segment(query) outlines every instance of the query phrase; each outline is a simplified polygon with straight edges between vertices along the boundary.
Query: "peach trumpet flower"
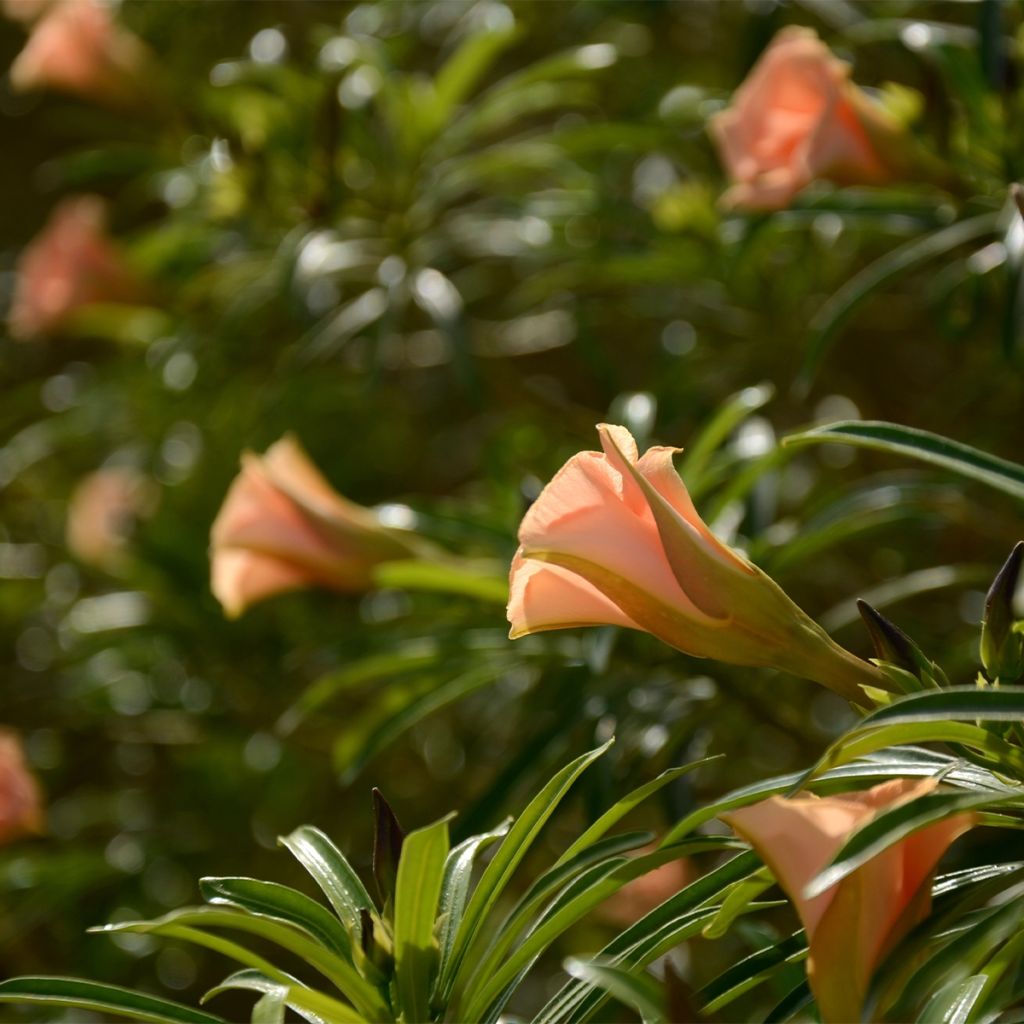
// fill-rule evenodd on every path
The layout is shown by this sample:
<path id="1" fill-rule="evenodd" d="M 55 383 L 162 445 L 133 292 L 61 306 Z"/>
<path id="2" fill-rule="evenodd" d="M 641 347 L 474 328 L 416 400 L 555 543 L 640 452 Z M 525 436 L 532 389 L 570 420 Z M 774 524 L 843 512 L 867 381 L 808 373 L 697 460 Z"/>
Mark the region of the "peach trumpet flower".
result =
<path id="1" fill-rule="evenodd" d="M 875 969 L 901 938 L 930 913 L 932 877 L 948 846 L 977 822 L 974 813 L 962 813 L 925 827 L 879 853 L 827 890 L 809 899 L 803 895 L 807 886 L 832 860 L 852 833 L 882 812 L 935 791 L 936 779 L 897 779 L 861 792 L 819 798 L 810 794 L 787 799 L 776 796 L 720 816 L 724 821 L 756 850 L 794 904 L 806 932 L 809 946 L 808 977 L 825 1024 L 861 1019 L 861 1007 Z"/>
<path id="2" fill-rule="evenodd" d="M 600 907 L 599 913 L 602 918 L 623 928 L 631 926 L 695 880 L 696 874 L 693 864 L 687 857 L 666 863 L 632 880 L 610 896 Z M 650 846 L 640 852 L 652 852 L 656 847 Z"/>
<path id="3" fill-rule="evenodd" d="M 80 309 L 93 304 L 129 302 L 139 297 L 143 288 L 106 232 L 106 211 L 104 202 L 97 196 L 86 195 L 66 199 L 57 205 L 44 228 L 24 250 L 19 260 L 13 298 L 8 317 L 8 327 L 12 336 L 21 341 L 64 330 Z"/>
<path id="4" fill-rule="evenodd" d="M 428 553 L 428 545 L 414 534 L 383 525 L 375 513 L 340 496 L 315 467 L 294 437 L 287 435 L 261 455 L 246 452 L 242 457 L 242 469 L 230 488 L 211 530 L 211 589 L 229 617 L 236 617 L 253 604 L 278 593 L 309 586 L 321 586 L 354 593 L 372 589 L 374 569 L 383 562 L 418 558 Z"/>
<path id="5" fill-rule="evenodd" d="M 790 26 L 779 32 L 736 92 L 729 107 L 711 118 L 708 127 L 734 185 L 722 199 L 726 206 L 771 210 L 786 206 L 796 194 L 815 179 L 826 179 L 841 184 L 874 184 L 891 180 L 899 163 L 903 132 L 895 120 L 850 80 L 850 66 L 836 57 L 811 29 Z"/>
<path id="6" fill-rule="evenodd" d="M 152 59 L 146 46 L 135 35 L 115 22 L 108 6 L 96 0 L 64 0 L 48 7 L 33 28 L 25 46 L 12 63 L 9 74 L 12 86 L 16 91 L 53 90 L 115 106 L 136 106 L 145 92 L 145 72 Z"/>
<path id="7" fill-rule="evenodd" d="M 614 625 L 646 631 L 685 653 L 739 665 L 772 667 L 814 680 L 855 702 L 866 703 L 862 685 L 888 689 L 888 683 L 876 668 L 840 647 L 792 601 L 771 578 L 715 536 L 700 517 L 672 463 L 675 448 L 652 447 L 640 458 L 634 440 L 625 427 L 598 425 L 603 452 L 584 451 L 572 457 L 545 488 L 525 516 L 519 530 L 520 545 L 511 566 L 508 611 L 512 638 L 540 631 L 581 626 Z"/>

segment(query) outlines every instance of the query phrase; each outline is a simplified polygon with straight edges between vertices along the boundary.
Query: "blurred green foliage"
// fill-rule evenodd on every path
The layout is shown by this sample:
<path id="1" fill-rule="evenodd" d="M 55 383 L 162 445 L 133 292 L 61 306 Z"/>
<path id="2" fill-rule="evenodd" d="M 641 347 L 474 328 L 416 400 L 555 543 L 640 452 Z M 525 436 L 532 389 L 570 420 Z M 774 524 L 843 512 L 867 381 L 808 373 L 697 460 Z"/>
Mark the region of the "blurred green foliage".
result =
<path id="1" fill-rule="evenodd" d="M 852 602 L 861 595 L 893 617 L 961 683 L 972 681 L 984 590 L 1021 530 L 1013 498 L 885 454 L 836 446 L 780 449 L 779 435 L 858 416 L 926 429 L 1012 459 L 1022 420 L 1020 277 L 1024 230 L 1005 193 L 1024 161 L 1019 137 L 1022 13 L 1018 5 L 885 2 L 715 4 L 689 2 L 125 3 L 119 17 L 158 54 L 165 101 L 141 112 L 113 114 L 64 97 L 0 95 L 4 149 L 0 243 L 8 293 L 17 255 L 59 196 L 88 190 L 111 200 L 113 230 L 150 288 L 147 307 L 97 309 L 77 335 L 28 344 L 0 338 L 0 645 L 4 668 L 4 722 L 20 730 L 49 797 L 49 834 L 0 854 L 0 972 L 73 972 L 193 997 L 222 975 L 184 947 L 157 946 L 146 935 L 86 936 L 97 922 L 156 916 L 193 898 L 200 874 L 288 878 L 274 841 L 304 822 L 321 826 L 349 851 L 370 851 L 370 785 L 380 785 L 407 825 L 416 828 L 459 806 L 453 840 L 490 828 L 557 767 L 615 732 L 619 743 L 584 779 L 548 846 L 660 770 L 715 752 L 728 757 L 666 787 L 648 813 L 657 829 L 733 785 L 808 765 L 851 720 L 843 703 L 796 680 L 684 658 L 646 637 L 602 630 L 508 643 L 499 603 L 393 587 L 355 599 L 310 591 L 277 598 L 228 623 L 208 591 L 207 533 L 243 451 L 295 431 L 339 491 L 361 504 L 396 503 L 398 515 L 455 552 L 508 562 L 524 506 L 570 453 L 594 446 L 595 421 L 625 422 L 640 439 L 688 446 L 681 470 L 701 511 L 854 652 L 871 651 Z M 715 204 L 724 180 L 704 128 L 780 26 L 811 24 L 956 172 L 957 188 L 813 189 L 777 215 L 724 214 Z M 75 562 L 64 545 L 66 503 L 80 477 L 103 465 L 131 465 L 160 483 L 159 510 L 137 528 L 129 560 L 110 573 Z M 757 925 L 693 947 L 687 984 L 698 989 L 726 962 L 771 940 Z M 24 42 L 21 26 L 1 25 L 0 50 L 10 59 Z M 598 948 L 611 932 L 601 920 L 583 924 L 583 945 Z M 551 993 L 540 980 L 526 1001 L 537 1006 Z"/>

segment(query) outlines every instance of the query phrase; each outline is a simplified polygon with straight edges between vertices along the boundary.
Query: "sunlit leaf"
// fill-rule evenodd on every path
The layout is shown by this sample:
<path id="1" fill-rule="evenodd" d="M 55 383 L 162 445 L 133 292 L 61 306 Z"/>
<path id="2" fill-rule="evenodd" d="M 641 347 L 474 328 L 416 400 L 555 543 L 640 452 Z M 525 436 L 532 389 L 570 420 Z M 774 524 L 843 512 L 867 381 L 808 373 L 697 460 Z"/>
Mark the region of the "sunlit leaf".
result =
<path id="1" fill-rule="evenodd" d="M 434 942 L 434 925 L 444 877 L 445 863 L 449 850 L 447 817 L 430 826 L 410 833 L 405 837 L 399 864 L 395 896 L 394 936 L 397 988 L 403 1012 L 408 1021 L 424 1021 L 430 1019 L 429 996 L 432 978 L 438 962 L 438 952 Z"/>
<path id="2" fill-rule="evenodd" d="M 783 438 L 783 445 L 803 445 L 825 443 L 847 444 L 876 450 L 918 460 L 953 472 L 961 476 L 978 481 L 1019 499 L 1024 499 L 1024 467 L 955 441 L 918 429 L 877 421 L 841 421 Z"/>

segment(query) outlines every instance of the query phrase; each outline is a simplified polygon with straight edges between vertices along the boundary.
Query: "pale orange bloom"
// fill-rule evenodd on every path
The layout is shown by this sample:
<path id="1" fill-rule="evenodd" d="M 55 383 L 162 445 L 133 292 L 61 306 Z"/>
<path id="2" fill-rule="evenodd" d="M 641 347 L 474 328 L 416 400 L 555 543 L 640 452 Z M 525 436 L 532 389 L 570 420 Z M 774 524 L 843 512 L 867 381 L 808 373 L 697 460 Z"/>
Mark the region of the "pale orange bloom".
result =
<path id="1" fill-rule="evenodd" d="M 965 812 L 921 829 L 886 849 L 821 894 L 809 899 L 803 894 L 808 885 L 833 859 L 852 833 L 883 811 L 923 796 L 937 788 L 935 779 L 889 781 L 862 792 L 823 797 L 805 794 L 788 800 L 777 796 L 720 816 L 756 850 L 794 904 L 809 939 L 808 976 L 824 1022 L 860 1021 L 861 1005 L 874 971 L 882 959 L 909 930 L 929 914 L 931 903 L 931 882 L 938 863 L 952 842 L 975 824 L 977 816 Z"/>
<path id="2" fill-rule="evenodd" d="M 140 99 L 140 90 L 150 58 L 146 47 L 135 35 L 116 23 L 106 5 L 97 0 L 64 0 L 51 6 L 33 28 L 27 43 L 10 67 L 10 79 L 15 91 L 28 91 L 49 89 L 115 105 L 136 105 Z"/>
<path id="3" fill-rule="evenodd" d="M 318 585 L 352 593 L 371 589 L 374 569 L 382 562 L 416 558 L 425 548 L 416 535 L 383 526 L 374 512 L 342 498 L 326 481 L 293 437 L 286 436 L 261 456 L 246 452 L 242 458 L 242 470 L 231 486 L 211 530 L 211 588 L 229 616 L 236 616 L 258 601 L 283 591 Z"/>
<path id="4" fill-rule="evenodd" d="M 676 449 L 655 446 L 640 457 L 633 437 L 622 426 L 598 425 L 603 452 L 582 452 L 572 457 L 545 488 L 524 517 L 519 532 L 520 545 L 511 567 L 508 613 L 513 638 L 540 631 L 581 626 L 612 625 L 644 630 L 686 653 L 736 664 L 770 666 L 811 678 L 854 700 L 863 700 L 860 685 L 886 686 L 879 672 L 834 643 L 768 576 L 717 538 L 700 517 L 672 463 Z"/>
<path id="5" fill-rule="evenodd" d="M 736 93 L 729 108 L 711 118 L 709 128 L 734 185 L 723 198 L 725 205 L 757 209 L 776 209 L 787 205 L 795 195 L 815 179 L 827 179 L 843 184 L 885 182 L 894 174 L 885 157 L 886 142 L 901 134 L 892 119 L 849 79 L 849 65 L 838 59 L 810 28 L 788 27 L 777 35 Z"/>
<path id="6" fill-rule="evenodd" d="M 156 499 L 156 484 L 130 467 L 108 467 L 89 474 L 78 483 L 69 501 L 65 531 L 68 549 L 82 562 L 104 568 L 114 567 L 123 553 L 137 519 L 153 511 Z"/>
<path id="7" fill-rule="evenodd" d="M 126 302 L 141 295 L 141 285 L 129 269 L 119 250 L 106 233 L 106 213 L 103 201 L 97 196 L 79 196 L 64 200 L 55 208 L 44 228 L 24 250 L 19 260 L 13 298 L 8 317 L 10 335 L 22 341 L 64 329 L 79 310 L 92 304 Z"/>

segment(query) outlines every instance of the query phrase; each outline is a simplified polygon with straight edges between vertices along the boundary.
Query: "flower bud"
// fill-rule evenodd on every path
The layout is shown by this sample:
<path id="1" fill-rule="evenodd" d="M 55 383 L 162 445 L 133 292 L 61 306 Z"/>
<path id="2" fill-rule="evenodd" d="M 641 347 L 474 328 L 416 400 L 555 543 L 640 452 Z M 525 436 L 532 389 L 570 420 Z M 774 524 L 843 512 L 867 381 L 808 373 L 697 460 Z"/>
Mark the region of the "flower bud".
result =
<path id="1" fill-rule="evenodd" d="M 995 578 L 986 596 L 984 618 L 982 624 L 980 647 L 981 660 L 990 678 L 1014 683 L 1024 672 L 1024 636 L 1015 626 L 1014 599 L 1024 557 L 1024 542 L 1018 542 Z"/>
<path id="2" fill-rule="evenodd" d="M 377 787 L 372 789 L 374 820 L 374 837 L 372 857 L 372 869 L 382 906 L 394 898 L 395 886 L 405 833 L 391 807 Z"/>
<path id="3" fill-rule="evenodd" d="M 875 651 L 877 661 L 885 663 L 882 670 L 893 669 L 907 685 L 902 688 L 919 689 L 923 685 L 932 688 L 948 685 L 948 681 L 939 666 L 927 658 L 911 638 L 892 622 L 863 600 L 858 599 L 856 604 L 862 620 L 868 631 Z M 887 672 L 891 677 L 894 672 Z"/>

